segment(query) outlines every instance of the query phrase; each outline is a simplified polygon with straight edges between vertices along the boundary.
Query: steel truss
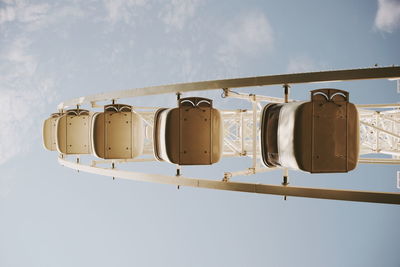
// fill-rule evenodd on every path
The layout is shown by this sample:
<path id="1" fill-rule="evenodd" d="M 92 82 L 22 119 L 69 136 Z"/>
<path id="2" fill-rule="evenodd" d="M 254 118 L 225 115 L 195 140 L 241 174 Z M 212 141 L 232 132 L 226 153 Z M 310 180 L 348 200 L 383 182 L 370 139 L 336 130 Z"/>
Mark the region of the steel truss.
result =
<path id="1" fill-rule="evenodd" d="M 222 115 L 224 127 L 224 138 L 223 157 L 237 156 L 250 157 L 252 162 L 248 169 L 236 172 L 225 172 L 220 181 L 182 177 L 178 171 L 176 176 L 158 175 L 123 171 L 115 168 L 117 163 L 155 161 L 153 156 L 152 131 L 155 107 L 134 107 L 134 112 L 140 115 L 146 126 L 144 157 L 128 160 L 93 160 L 91 165 L 84 165 L 78 160 L 69 162 L 64 154 L 59 156 L 59 164 L 78 170 L 103 175 L 136 180 L 172 184 L 179 186 L 187 186 L 246 192 L 330 199 L 395 204 L 400 204 L 400 194 L 393 193 L 297 187 L 288 186 L 287 179 L 288 173 L 287 169 L 283 169 L 284 182 L 280 185 L 271 185 L 234 182 L 230 180 L 233 176 L 248 175 L 280 169 L 263 167 L 261 163 L 260 130 L 260 116 L 262 107 L 261 102 L 283 103 L 293 101 L 288 98 L 288 84 L 316 82 L 325 82 L 343 80 L 387 79 L 400 77 L 400 67 L 381 68 L 332 71 L 268 76 L 181 84 L 134 89 L 90 96 L 71 100 L 59 104 L 58 109 L 62 111 L 69 106 L 89 104 L 93 107 L 99 107 L 96 102 L 156 94 L 218 89 L 223 91 L 223 97 L 237 98 L 252 102 L 252 108 L 248 110 L 222 110 Z M 383 164 L 400 164 L 400 104 L 388 105 L 357 105 L 360 117 L 360 144 L 362 156 L 358 163 Z M 285 98 L 279 98 L 252 94 L 234 93 L 230 88 L 271 85 L 280 83 L 285 89 Z M 371 153 L 387 154 L 392 158 L 369 158 L 364 156 Z M 111 163 L 111 168 L 104 168 L 97 165 Z"/>
<path id="2" fill-rule="evenodd" d="M 400 104 L 389 107 L 387 106 L 380 107 L 378 106 L 373 108 L 384 108 L 384 110 L 373 110 L 360 107 L 359 109 L 360 119 L 360 132 L 361 152 L 362 154 L 375 153 L 381 153 L 391 155 L 393 159 L 397 159 L 400 164 Z"/>

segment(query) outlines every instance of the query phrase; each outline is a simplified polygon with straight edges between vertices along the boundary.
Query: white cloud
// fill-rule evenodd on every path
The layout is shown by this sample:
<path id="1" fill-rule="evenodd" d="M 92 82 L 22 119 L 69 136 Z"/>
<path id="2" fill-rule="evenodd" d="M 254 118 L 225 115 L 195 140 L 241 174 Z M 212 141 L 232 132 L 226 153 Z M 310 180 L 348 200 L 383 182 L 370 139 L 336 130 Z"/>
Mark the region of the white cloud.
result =
<path id="1" fill-rule="evenodd" d="M 25 38 L 17 38 L 1 55 L 4 60 L 9 63 L 9 67 L 12 67 L 8 73 L 14 77 L 18 77 L 22 76 L 27 77 L 31 77 L 35 72 L 37 67 L 37 63 L 34 59 L 32 55 L 28 54 L 26 50 L 31 44 L 29 40 Z"/>
<path id="2" fill-rule="evenodd" d="M 104 4 L 107 12 L 107 20 L 114 24 L 115 23 L 122 21 L 128 24 L 132 23 L 133 22 L 133 18 L 136 14 L 132 11 L 137 7 L 142 7 L 146 5 L 148 1 L 146 0 L 104 0 Z"/>
<path id="3" fill-rule="evenodd" d="M 380 30 L 383 31 L 390 33 L 394 31 L 396 29 L 400 27 L 400 0 L 378 0 L 378 9 L 375 20 L 375 27 Z"/>
<path id="4" fill-rule="evenodd" d="M 83 11 L 81 7 L 77 6 L 62 6 L 58 7 L 55 7 L 51 9 L 51 14 L 47 15 L 46 20 L 47 24 L 54 23 L 55 23 L 64 19 L 68 19 L 70 22 L 71 18 L 81 18 L 88 14 Z"/>
<path id="5" fill-rule="evenodd" d="M 17 13 L 17 17 L 21 22 L 30 23 L 39 23 L 45 16 L 49 8 L 49 4 L 26 4 L 22 2 L 18 2 L 17 9 L 16 8 Z"/>
<path id="6" fill-rule="evenodd" d="M 7 7 L 0 9 L 0 24 L 4 24 L 3 23 L 12 21 L 16 19 L 16 13 L 14 8 L 10 7 L 7 6 Z"/>
<path id="7" fill-rule="evenodd" d="M 239 56 L 253 56 L 259 53 L 268 52 L 273 48 L 274 40 L 274 32 L 267 18 L 263 13 L 255 12 L 246 15 L 226 26 L 221 34 L 223 38 L 220 46 L 217 51 L 217 57 L 219 61 L 228 65 L 236 65 Z"/>
<path id="8" fill-rule="evenodd" d="M 0 105 L 2 108 L 2 116 L 0 116 L 0 164 L 28 150 L 33 141 L 38 137 L 38 124 L 44 104 L 48 103 L 54 96 L 53 89 L 54 83 L 52 78 L 43 76 L 37 70 L 38 62 L 35 56 L 29 53 L 31 42 L 25 38 L 19 37 L 0 51 Z"/>
<path id="9" fill-rule="evenodd" d="M 69 24 L 75 20 L 72 19 L 82 17 L 89 14 L 85 14 L 80 6 L 77 5 L 71 6 L 55 4 L 56 5 L 42 4 L 32 4 L 24 0 L 10 0 L 7 5 L 0 9 L 0 25 L 6 25 L 6 23 L 15 23 L 24 26 L 20 29 L 28 31 L 34 31 L 43 29 L 48 26 L 61 22 L 66 22 Z"/>
<path id="10" fill-rule="evenodd" d="M 195 16 L 195 12 L 200 3 L 200 0 L 173 0 L 168 4 L 167 4 L 162 12 L 161 11 L 160 17 L 167 26 L 167 31 L 171 28 L 176 28 L 174 29 L 182 30 L 189 19 Z"/>
<path id="11" fill-rule="evenodd" d="M 50 6 L 47 4 L 31 4 L 25 1 L 21 0 L 16 0 L 14 1 L 9 1 L 7 5 L 0 9 L 0 25 L 9 22 L 16 22 L 28 24 L 30 28 L 35 28 L 40 26 L 44 22 L 45 18 L 48 13 Z"/>
<path id="12" fill-rule="evenodd" d="M 287 70 L 289 73 L 295 73 L 306 72 L 315 71 L 318 67 L 314 60 L 307 56 L 298 56 L 291 59 L 290 60 L 288 65 Z"/>

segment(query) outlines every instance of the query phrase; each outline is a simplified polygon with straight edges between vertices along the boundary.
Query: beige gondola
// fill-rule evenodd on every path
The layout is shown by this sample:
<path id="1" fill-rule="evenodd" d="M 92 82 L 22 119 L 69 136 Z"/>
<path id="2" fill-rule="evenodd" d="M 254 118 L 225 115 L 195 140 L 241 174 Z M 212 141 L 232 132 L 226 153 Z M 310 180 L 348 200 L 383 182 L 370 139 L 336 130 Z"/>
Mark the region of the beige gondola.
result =
<path id="1" fill-rule="evenodd" d="M 91 154 L 90 129 L 91 116 L 88 110 L 80 109 L 70 109 L 72 110 L 67 110 L 65 114 L 59 117 L 56 122 L 56 148 L 60 153 L 68 155 Z"/>
<path id="2" fill-rule="evenodd" d="M 153 140 L 155 157 L 160 161 L 166 161 L 174 164 L 185 165 L 209 165 L 218 162 L 221 157 L 223 149 L 223 127 L 220 112 L 212 107 L 212 100 L 205 98 L 192 97 L 179 99 L 179 107 L 171 109 L 160 109 L 156 112 L 154 122 L 154 136 Z"/>
<path id="3" fill-rule="evenodd" d="M 43 145 L 47 150 L 51 151 L 55 151 L 57 150 L 56 141 L 56 129 L 57 119 L 63 114 L 61 113 L 53 113 L 49 118 L 44 121 L 42 131 Z"/>
<path id="4" fill-rule="evenodd" d="M 265 106 L 262 113 L 261 137 L 262 157 L 264 164 L 269 167 L 280 166 L 314 173 L 347 172 L 354 169 L 357 164 L 359 153 L 359 125 L 357 109 L 354 104 L 349 103 L 349 94 L 345 91 L 334 89 L 320 89 L 311 91 L 311 102 L 296 102 L 280 104 L 270 104 Z"/>
<path id="5" fill-rule="evenodd" d="M 144 127 L 140 116 L 132 112 L 132 107 L 128 105 L 118 104 L 113 104 L 104 106 L 104 112 L 95 113 L 92 119 L 92 133 L 91 137 L 94 155 L 100 158 L 107 159 L 131 159 L 136 157 L 143 153 L 144 141 Z"/>

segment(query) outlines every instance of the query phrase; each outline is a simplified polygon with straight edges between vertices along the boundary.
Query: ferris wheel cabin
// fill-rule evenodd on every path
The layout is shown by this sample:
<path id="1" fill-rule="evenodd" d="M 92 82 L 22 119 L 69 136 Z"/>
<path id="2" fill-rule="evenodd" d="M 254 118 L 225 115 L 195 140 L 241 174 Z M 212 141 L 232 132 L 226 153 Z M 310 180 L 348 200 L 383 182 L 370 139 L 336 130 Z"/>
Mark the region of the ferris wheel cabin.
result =
<path id="1" fill-rule="evenodd" d="M 153 141 L 155 158 L 160 161 L 166 161 L 174 164 L 185 165 L 209 165 L 218 162 L 222 156 L 223 146 L 223 126 L 220 112 L 216 109 L 212 107 L 212 100 L 206 98 L 194 97 L 189 98 L 184 98 L 179 100 L 179 107 L 171 109 L 160 109 L 156 112 L 154 122 L 154 137 Z"/>

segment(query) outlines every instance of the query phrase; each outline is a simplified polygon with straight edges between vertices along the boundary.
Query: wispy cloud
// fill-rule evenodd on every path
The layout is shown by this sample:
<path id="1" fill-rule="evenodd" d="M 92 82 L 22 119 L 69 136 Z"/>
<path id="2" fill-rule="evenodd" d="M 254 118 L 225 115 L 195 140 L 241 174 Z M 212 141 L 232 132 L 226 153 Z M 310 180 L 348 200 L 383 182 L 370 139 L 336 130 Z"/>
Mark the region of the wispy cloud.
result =
<path id="1" fill-rule="evenodd" d="M 380 30 L 386 32 L 390 33 L 399 28 L 400 28 L 400 0 L 378 0 L 378 10 L 375 19 L 375 27 Z"/>
<path id="2" fill-rule="evenodd" d="M 259 53 L 271 51 L 274 44 L 274 32 L 267 18 L 263 13 L 257 12 L 249 13 L 230 23 L 224 27 L 221 34 L 223 38 L 220 46 L 217 51 L 217 59 L 223 63 L 229 65 L 236 65 L 239 56 L 253 56 Z"/>
<path id="3" fill-rule="evenodd" d="M 14 8 L 6 6 L 5 8 L 1 8 L 0 11 L 0 24 L 2 24 L 6 22 L 14 21 L 16 18 L 16 13 Z"/>
<path id="4" fill-rule="evenodd" d="M 13 177 L 9 175 L 3 171 L 2 170 L 2 174 L 0 177 L 0 199 L 5 199 L 9 194 L 10 193 L 15 182 L 12 178 Z"/>
<path id="5" fill-rule="evenodd" d="M 31 42 L 27 39 L 23 37 L 17 38 L 7 46 L 0 50 L 0 105 L 2 108 L 2 115 L 0 118 L 0 164 L 2 164 L 20 153 L 28 150 L 34 139 L 38 137 L 38 121 L 42 111 L 44 104 L 48 103 L 54 96 L 53 90 L 54 82 L 52 78 L 41 75 L 38 71 L 38 61 L 35 56 L 30 53 Z"/>
<path id="6" fill-rule="evenodd" d="M 195 15 L 196 10 L 201 2 L 200 0 L 173 0 L 165 6 L 164 10 L 160 13 L 160 17 L 167 27 L 167 31 L 173 28 L 173 29 L 182 30 L 187 22 Z"/>
<path id="7" fill-rule="evenodd" d="M 29 24 L 29 28 L 34 28 L 39 27 L 43 23 L 48 12 L 50 7 L 48 4 L 32 4 L 26 1 L 20 0 L 16 0 L 14 1 L 8 1 L 3 8 L 0 9 L 0 25 L 5 23 L 14 22 L 24 23 Z"/>
<path id="8" fill-rule="evenodd" d="M 289 60 L 287 70 L 289 73 L 293 73 L 308 72 L 317 70 L 318 66 L 313 59 L 307 56 L 301 55 L 303 56 L 297 56 Z"/>
<path id="9" fill-rule="evenodd" d="M 105 18 L 113 24 L 120 22 L 123 22 L 129 24 L 133 23 L 133 22 L 135 15 L 134 9 L 138 7 L 142 7 L 146 5 L 148 2 L 148 0 L 104 0 L 104 5 L 108 16 Z"/>
<path id="10" fill-rule="evenodd" d="M 6 3 L 5 2 L 4 7 L 0 8 L 0 26 L 5 26 L 12 23 L 16 25 L 19 25 L 21 30 L 30 32 L 44 29 L 49 26 L 62 22 L 73 22 L 75 18 L 82 17 L 86 14 L 79 5 L 72 6 L 56 4 L 55 5 L 43 4 L 34 4 L 24 0 L 11 0 Z"/>

